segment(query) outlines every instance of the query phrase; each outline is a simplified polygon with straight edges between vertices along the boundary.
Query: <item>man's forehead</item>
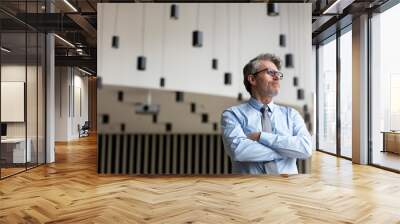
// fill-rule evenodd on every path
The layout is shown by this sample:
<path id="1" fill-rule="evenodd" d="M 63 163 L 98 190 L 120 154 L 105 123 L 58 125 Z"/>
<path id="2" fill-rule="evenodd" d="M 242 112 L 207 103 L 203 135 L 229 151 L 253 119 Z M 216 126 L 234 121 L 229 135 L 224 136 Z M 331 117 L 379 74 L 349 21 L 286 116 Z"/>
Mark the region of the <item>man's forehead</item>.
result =
<path id="1" fill-rule="evenodd" d="M 271 61 L 267 60 L 262 60 L 261 63 L 264 69 L 265 68 L 277 69 L 276 65 Z"/>

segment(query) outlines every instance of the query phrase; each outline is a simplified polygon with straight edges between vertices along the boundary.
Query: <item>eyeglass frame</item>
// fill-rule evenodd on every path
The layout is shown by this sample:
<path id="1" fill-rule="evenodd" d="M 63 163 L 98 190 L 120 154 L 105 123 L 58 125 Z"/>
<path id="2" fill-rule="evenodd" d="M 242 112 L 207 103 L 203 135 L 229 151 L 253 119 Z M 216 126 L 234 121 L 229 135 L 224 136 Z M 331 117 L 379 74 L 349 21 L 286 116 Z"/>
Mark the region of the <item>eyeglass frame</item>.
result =
<path id="1" fill-rule="evenodd" d="M 250 75 L 254 75 L 254 76 L 258 74 L 259 73 L 266 71 L 267 71 L 267 74 L 271 76 L 275 76 L 279 78 L 279 80 L 282 80 L 284 76 L 283 77 L 283 73 L 277 70 L 273 70 L 269 68 L 264 68 L 266 69 L 263 69 L 252 74 Z M 273 72 L 273 74 L 270 74 L 270 72 Z"/>

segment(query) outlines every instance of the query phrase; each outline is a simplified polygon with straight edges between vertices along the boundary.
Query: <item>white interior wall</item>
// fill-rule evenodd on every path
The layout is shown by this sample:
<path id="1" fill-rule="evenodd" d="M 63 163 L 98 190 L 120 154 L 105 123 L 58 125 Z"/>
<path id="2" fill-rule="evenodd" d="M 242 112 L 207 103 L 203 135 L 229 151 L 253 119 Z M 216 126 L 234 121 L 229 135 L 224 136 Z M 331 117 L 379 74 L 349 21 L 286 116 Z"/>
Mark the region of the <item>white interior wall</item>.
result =
<path id="1" fill-rule="evenodd" d="M 200 4 L 199 17 L 199 28 L 204 34 L 204 44 L 202 48 L 192 48 L 192 31 L 196 29 L 196 8 L 198 4 L 179 4 L 179 20 L 169 19 L 169 8 L 171 4 L 158 4 L 146 3 L 144 42 L 144 54 L 147 58 L 147 71 L 136 71 L 136 61 L 138 56 L 142 55 L 142 20 L 143 4 L 98 4 L 98 74 L 104 85 L 127 86 L 146 88 L 159 88 L 159 77 L 166 77 L 166 84 L 165 89 L 232 97 L 236 97 L 239 92 L 248 96 L 242 83 L 242 69 L 246 62 L 260 53 L 271 52 L 284 59 L 286 53 L 294 53 L 295 68 L 289 69 L 281 68 L 285 76 L 281 83 L 282 90 L 275 100 L 285 104 L 301 106 L 306 103 L 312 108 L 312 96 L 316 90 L 311 69 L 311 4 L 280 4 L 280 16 L 276 17 L 266 16 L 266 3 L 238 4 Z M 296 89 L 292 84 L 294 75 L 299 76 L 299 84 L 305 91 L 305 100 L 296 100 Z M 233 73 L 232 85 L 228 86 L 223 84 L 223 74 L 228 71 Z M 120 44 L 118 49 L 111 48 L 111 39 L 114 34 L 119 36 Z M 279 47 L 279 36 L 281 32 L 287 35 L 287 47 Z M 217 71 L 211 69 L 211 60 L 214 56 L 219 59 L 219 67 Z M 215 37 L 215 49 L 212 48 L 213 24 L 216 30 Z M 165 57 L 161 57 L 163 47 Z M 163 36 L 163 24 L 166 28 Z M 229 8 L 229 21 L 227 14 Z M 164 35 L 164 41 L 165 45 L 162 45 Z"/>
<path id="2" fill-rule="evenodd" d="M 55 141 L 68 141 L 79 137 L 78 128 L 78 124 L 81 125 L 88 120 L 88 92 L 87 90 L 88 86 L 87 77 L 77 69 L 69 67 L 56 67 L 56 79 L 55 83 L 56 87 L 55 96 L 55 118 L 56 128 Z M 79 108 L 75 105 L 81 105 L 82 109 L 82 113 L 80 113 Z M 81 98 L 77 97 L 81 93 Z"/>

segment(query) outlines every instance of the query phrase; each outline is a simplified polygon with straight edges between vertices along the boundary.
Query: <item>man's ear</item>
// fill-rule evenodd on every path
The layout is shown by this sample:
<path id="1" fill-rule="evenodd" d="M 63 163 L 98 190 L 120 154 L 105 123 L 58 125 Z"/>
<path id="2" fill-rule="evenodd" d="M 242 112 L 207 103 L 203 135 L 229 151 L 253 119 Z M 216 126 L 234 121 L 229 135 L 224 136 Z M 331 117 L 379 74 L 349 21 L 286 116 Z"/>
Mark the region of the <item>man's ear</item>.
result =
<path id="1" fill-rule="evenodd" d="M 255 85 L 256 83 L 255 76 L 253 75 L 248 75 L 247 78 L 248 82 L 252 85 Z"/>

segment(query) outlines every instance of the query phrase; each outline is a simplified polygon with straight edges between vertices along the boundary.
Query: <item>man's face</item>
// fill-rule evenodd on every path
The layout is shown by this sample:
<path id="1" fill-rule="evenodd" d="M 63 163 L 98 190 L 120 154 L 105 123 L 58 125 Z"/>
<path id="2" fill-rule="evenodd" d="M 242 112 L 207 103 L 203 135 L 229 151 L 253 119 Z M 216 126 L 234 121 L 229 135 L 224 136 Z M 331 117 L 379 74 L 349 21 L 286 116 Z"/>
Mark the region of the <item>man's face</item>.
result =
<path id="1" fill-rule="evenodd" d="M 259 96 L 265 96 L 272 97 L 276 96 L 279 92 L 280 88 L 280 81 L 279 77 L 271 75 L 269 75 L 265 69 L 268 69 L 274 71 L 278 71 L 277 66 L 276 68 L 275 64 L 270 61 L 262 61 L 261 64 L 262 64 L 258 70 L 259 71 L 263 71 L 253 75 L 249 75 L 249 80 L 253 87 L 253 93 L 257 94 Z"/>

